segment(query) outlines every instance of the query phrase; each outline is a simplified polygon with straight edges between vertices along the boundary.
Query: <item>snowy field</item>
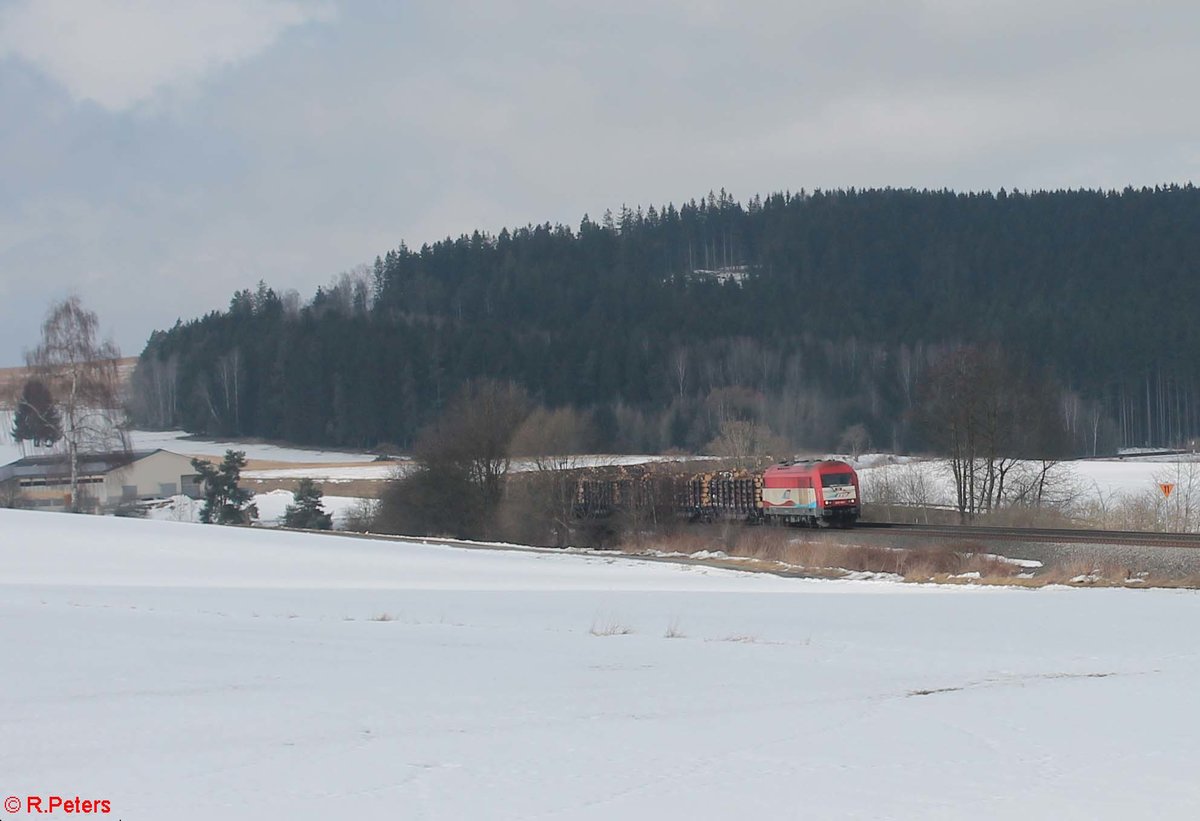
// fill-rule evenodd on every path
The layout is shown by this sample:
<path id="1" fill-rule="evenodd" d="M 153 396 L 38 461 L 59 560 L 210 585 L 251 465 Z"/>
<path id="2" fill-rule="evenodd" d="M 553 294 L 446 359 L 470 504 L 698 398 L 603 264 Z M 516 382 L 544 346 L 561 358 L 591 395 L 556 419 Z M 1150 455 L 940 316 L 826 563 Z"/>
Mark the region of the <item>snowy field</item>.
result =
<path id="1" fill-rule="evenodd" d="M 375 458 L 373 454 L 357 452 L 347 452 L 279 446 L 266 444 L 250 444 L 213 440 L 191 440 L 187 431 L 148 431 L 132 430 L 130 434 L 132 447 L 136 450 L 152 450 L 160 448 L 178 453 L 197 456 L 223 457 L 226 451 L 231 449 L 245 451 L 248 459 L 303 463 L 369 463 Z M 22 457 L 22 450 L 11 438 L 12 420 L 12 411 L 0 409 L 0 464 L 4 464 Z M 30 446 L 25 449 L 30 454 L 51 451 L 35 450 Z"/>
<path id="2" fill-rule="evenodd" d="M 1200 595 L 1175 591 L 941 588 L 888 583 L 801 581 L 704 568 L 543 552 L 494 552 L 261 531 L 0 510 L 0 641 L 12 671 L 0 689 L 2 794 L 79 796 L 110 800 L 114 819 L 581 819 L 744 818 L 1079 819 L 1194 818 L 1200 809 L 1200 739 L 1193 720 L 1200 659 L 1192 629 L 1200 617 Z"/>
<path id="3" fill-rule="evenodd" d="M 317 481 L 335 484 L 363 480 L 386 480 L 403 473 L 413 465 L 407 459 L 372 464 L 345 466 L 289 468 L 275 468 L 246 471 L 242 475 L 255 479 L 282 479 L 311 478 Z M 626 466 L 673 460 L 677 458 L 651 455 L 583 455 L 572 457 L 556 457 L 550 462 L 572 468 Z M 525 459 L 513 459 L 509 470 L 519 473 L 537 470 L 536 462 Z M 692 457 L 702 459 L 711 457 Z"/>
<path id="4" fill-rule="evenodd" d="M 309 478 L 321 484 L 341 484 L 364 480 L 383 481 L 402 474 L 410 463 L 406 461 L 385 461 L 381 462 L 350 466 L 321 466 L 248 470 L 242 472 L 242 476 L 249 479 L 268 480 L 283 480 Z"/>
<path id="5" fill-rule="evenodd" d="M 1079 460 L 1064 462 L 1057 467 L 1056 482 L 1068 485 L 1077 499 L 1109 499 L 1119 496 L 1130 496 L 1157 491 L 1158 482 L 1182 483 L 1190 470 L 1200 474 L 1200 467 L 1193 453 L 1179 456 L 1159 456 L 1129 457 L 1123 459 Z M 954 498 L 954 486 L 948 463 L 938 459 L 921 461 L 906 457 L 894 457 L 884 454 L 872 454 L 859 460 L 858 467 L 865 495 L 870 498 L 871 485 L 887 475 L 893 483 L 901 484 L 915 471 L 921 475 L 933 503 L 951 505 Z"/>
<path id="6" fill-rule="evenodd" d="M 136 431 L 131 431 L 132 446 L 137 450 L 152 450 L 158 448 L 195 456 L 223 457 L 227 450 L 244 451 L 247 459 L 305 463 L 322 463 L 371 462 L 375 458 L 374 454 L 358 452 L 345 452 L 261 444 L 251 444 L 213 440 L 197 440 L 185 438 L 191 435 L 184 431 Z"/>

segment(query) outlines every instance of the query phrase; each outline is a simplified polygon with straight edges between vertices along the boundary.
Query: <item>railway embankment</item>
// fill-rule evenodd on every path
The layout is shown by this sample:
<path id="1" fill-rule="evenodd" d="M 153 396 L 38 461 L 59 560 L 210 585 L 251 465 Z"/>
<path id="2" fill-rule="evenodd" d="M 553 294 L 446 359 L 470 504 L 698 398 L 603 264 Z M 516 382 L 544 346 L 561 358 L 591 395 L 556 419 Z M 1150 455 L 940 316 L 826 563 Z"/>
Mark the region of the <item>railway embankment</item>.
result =
<path id="1" fill-rule="evenodd" d="M 1128 534 L 1109 532 L 901 526 L 824 530 L 716 525 L 694 525 L 669 534 L 648 534 L 624 544 L 619 550 L 582 550 L 595 555 L 728 568 L 792 577 L 837 579 L 882 577 L 919 583 L 980 584 L 1036 587 L 1057 584 L 1087 587 L 1166 587 L 1200 589 L 1200 538 L 1181 534 Z M 323 535 L 449 545 L 476 549 L 558 552 L 554 549 L 447 539 L 321 531 Z"/>
<path id="2" fill-rule="evenodd" d="M 924 547 L 940 544 L 981 550 L 1015 560 L 1038 561 L 1045 568 L 1081 569 L 1089 564 L 1112 572 L 1127 570 L 1131 578 L 1143 577 L 1164 580 L 1194 579 L 1200 587 L 1200 534 L 1163 533 L 1066 529 L 893 525 L 859 528 L 854 535 L 856 542 L 872 544 L 883 543 L 905 548 Z"/>

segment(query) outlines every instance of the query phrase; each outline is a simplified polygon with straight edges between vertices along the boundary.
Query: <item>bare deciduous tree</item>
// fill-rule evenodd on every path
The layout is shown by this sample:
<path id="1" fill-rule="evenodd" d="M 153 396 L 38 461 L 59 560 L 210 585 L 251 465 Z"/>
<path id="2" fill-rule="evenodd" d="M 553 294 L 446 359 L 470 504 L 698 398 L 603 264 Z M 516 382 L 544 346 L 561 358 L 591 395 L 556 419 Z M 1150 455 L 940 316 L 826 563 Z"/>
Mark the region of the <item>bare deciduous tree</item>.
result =
<path id="1" fill-rule="evenodd" d="M 1045 480 L 1063 446 L 1062 420 L 1050 388 L 1012 369 L 998 348 L 965 347 L 951 351 L 929 371 L 923 384 L 920 418 L 933 444 L 948 458 L 956 493 L 956 505 L 963 521 L 991 511 L 1012 496 L 1011 475 L 1023 458 L 1046 459 L 1046 467 L 1034 492 L 1045 494 Z"/>
<path id="2" fill-rule="evenodd" d="M 870 444 L 870 436 L 866 426 L 861 423 L 856 423 L 846 428 L 841 435 L 839 442 L 839 448 L 850 453 L 853 459 L 857 459 Z"/>
<path id="3" fill-rule="evenodd" d="M 464 469 L 470 481 L 478 490 L 485 508 L 490 509 L 499 501 L 503 488 L 503 480 L 510 466 L 510 445 L 514 434 L 528 413 L 529 402 L 524 390 L 514 384 L 505 384 L 490 380 L 478 380 L 467 384 L 451 403 L 439 422 L 417 447 L 417 458 L 429 461 L 446 460 Z"/>
<path id="4" fill-rule="evenodd" d="M 70 468 L 70 509 L 77 511 L 81 508 L 79 489 L 79 458 L 81 454 L 129 450 L 129 441 L 124 425 L 118 366 L 120 354 L 114 343 L 97 339 L 98 319 L 95 313 L 84 309 L 78 297 L 72 296 L 52 306 L 42 327 L 41 343 L 27 355 L 27 364 L 37 376 L 54 386 L 61 417 L 62 438 Z"/>
<path id="5" fill-rule="evenodd" d="M 584 453 L 590 434 L 590 426 L 586 417 L 568 406 L 557 410 L 535 409 L 518 429 L 512 440 L 512 454 L 517 457 L 528 457 L 533 464 L 532 476 L 527 477 L 518 514 L 532 518 L 536 526 L 548 523 L 553 533 L 554 547 L 566 546 L 571 531 L 578 478 L 577 471 L 582 465 L 579 454 Z"/>
<path id="6" fill-rule="evenodd" d="M 781 458 L 787 451 L 786 444 L 765 425 L 751 420 L 727 419 L 720 426 L 718 437 L 708 444 L 708 450 L 714 455 L 730 459 L 737 468 L 751 469 L 772 458 Z"/>
<path id="7" fill-rule="evenodd" d="M 890 521 L 923 521 L 928 524 L 930 507 L 942 506 L 948 501 L 940 497 L 928 462 L 909 461 L 902 464 L 891 464 L 860 473 L 864 501 L 876 508 Z"/>
<path id="8" fill-rule="evenodd" d="M 523 390 L 515 385 L 486 380 L 468 383 L 449 405 L 438 421 L 423 432 L 414 449 L 415 469 L 391 485 L 381 498 L 379 527 L 396 532 L 451 533 L 461 537 L 487 536 L 491 517 L 503 495 L 505 478 L 510 466 L 510 445 L 515 432 L 527 414 L 528 400 Z"/>
<path id="9" fill-rule="evenodd" d="M 670 358 L 670 371 L 676 384 L 679 398 L 684 400 L 687 384 L 687 377 L 689 370 L 689 352 L 687 346 L 680 346 L 674 350 Z"/>

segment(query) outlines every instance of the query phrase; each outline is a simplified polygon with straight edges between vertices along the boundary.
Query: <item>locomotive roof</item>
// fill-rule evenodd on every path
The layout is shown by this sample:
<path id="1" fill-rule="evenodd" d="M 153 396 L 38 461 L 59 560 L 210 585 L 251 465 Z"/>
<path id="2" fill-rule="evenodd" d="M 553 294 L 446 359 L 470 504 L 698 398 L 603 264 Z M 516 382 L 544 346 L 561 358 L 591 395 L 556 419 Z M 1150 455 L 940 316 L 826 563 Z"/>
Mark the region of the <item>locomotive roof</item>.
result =
<path id="1" fill-rule="evenodd" d="M 824 468 L 847 470 L 854 470 L 847 462 L 840 460 L 827 460 L 801 460 L 787 461 L 767 467 L 767 471 L 783 472 L 783 471 L 803 473 Z"/>

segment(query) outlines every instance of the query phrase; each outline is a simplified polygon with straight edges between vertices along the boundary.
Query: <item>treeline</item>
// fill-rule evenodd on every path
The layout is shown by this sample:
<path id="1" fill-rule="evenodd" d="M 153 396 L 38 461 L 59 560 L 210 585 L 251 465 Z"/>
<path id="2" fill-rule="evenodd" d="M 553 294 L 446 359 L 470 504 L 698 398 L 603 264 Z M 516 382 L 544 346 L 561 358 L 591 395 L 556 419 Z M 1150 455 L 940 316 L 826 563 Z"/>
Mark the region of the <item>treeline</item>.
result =
<path id="1" fill-rule="evenodd" d="M 1114 192 L 979 193 L 891 190 L 780 193 L 741 204 L 723 192 L 677 206 L 624 209 L 597 222 L 585 216 L 578 229 L 548 224 L 450 239 L 414 250 L 402 245 L 318 291 L 309 303 L 264 286 L 234 295 L 229 308 L 152 335 L 135 372 L 134 411 L 138 424 L 341 446 L 410 445 L 468 380 L 485 377 L 521 385 L 539 404 L 589 413 L 596 447 L 615 450 L 697 449 L 713 442 L 730 419 L 753 421 L 788 448 L 831 448 L 851 438 L 898 450 L 929 445 L 913 418 L 924 374 L 948 353 L 965 345 L 998 347 L 1024 379 L 1054 386 L 1054 398 L 1073 452 L 1089 453 L 1121 446 L 1179 444 L 1200 429 L 1200 330 L 1193 317 L 1200 300 L 1200 192 L 1190 185 Z"/>

